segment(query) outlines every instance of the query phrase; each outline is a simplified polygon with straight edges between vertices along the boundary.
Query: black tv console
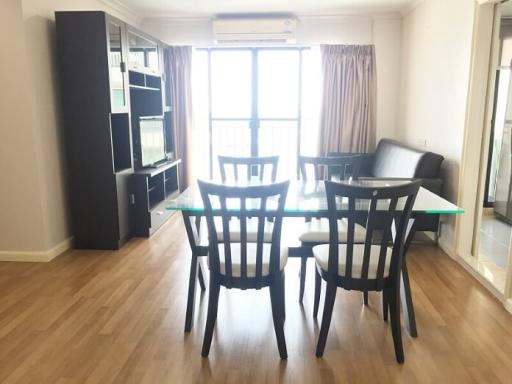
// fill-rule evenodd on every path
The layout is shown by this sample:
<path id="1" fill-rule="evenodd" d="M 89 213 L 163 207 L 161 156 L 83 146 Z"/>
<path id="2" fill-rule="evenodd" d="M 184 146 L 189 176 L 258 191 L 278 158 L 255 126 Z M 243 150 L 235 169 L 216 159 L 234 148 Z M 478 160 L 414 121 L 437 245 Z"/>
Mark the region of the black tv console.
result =
<path id="1" fill-rule="evenodd" d="M 132 194 L 131 198 L 132 210 L 133 215 L 132 220 L 133 235 L 147 237 L 151 236 L 174 212 L 166 210 L 167 200 L 174 198 L 179 194 L 179 176 L 178 167 L 182 160 L 176 160 L 162 164 L 157 168 L 148 168 L 135 171 L 131 178 L 131 186 Z"/>

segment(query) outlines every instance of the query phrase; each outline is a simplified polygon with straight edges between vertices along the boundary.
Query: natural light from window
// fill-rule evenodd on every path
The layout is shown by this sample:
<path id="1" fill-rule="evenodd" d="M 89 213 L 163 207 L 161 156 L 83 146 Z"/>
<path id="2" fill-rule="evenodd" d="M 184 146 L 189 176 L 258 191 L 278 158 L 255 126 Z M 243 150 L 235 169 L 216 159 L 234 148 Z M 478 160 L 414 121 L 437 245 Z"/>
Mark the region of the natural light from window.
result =
<path id="1" fill-rule="evenodd" d="M 193 135 L 194 155 L 192 171 L 195 177 L 203 178 L 218 177 L 217 155 L 248 156 L 256 153 L 260 156 L 271 155 L 280 155 L 279 177 L 286 178 L 295 177 L 297 170 L 297 157 L 299 153 L 307 155 L 315 155 L 317 149 L 318 123 L 321 94 L 321 79 L 320 56 L 318 47 L 303 49 L 294 48 L 222 49 L 198 49 L 194 51 L 192 79 L 193 83 L 193 114 L 194 124 Z"/>

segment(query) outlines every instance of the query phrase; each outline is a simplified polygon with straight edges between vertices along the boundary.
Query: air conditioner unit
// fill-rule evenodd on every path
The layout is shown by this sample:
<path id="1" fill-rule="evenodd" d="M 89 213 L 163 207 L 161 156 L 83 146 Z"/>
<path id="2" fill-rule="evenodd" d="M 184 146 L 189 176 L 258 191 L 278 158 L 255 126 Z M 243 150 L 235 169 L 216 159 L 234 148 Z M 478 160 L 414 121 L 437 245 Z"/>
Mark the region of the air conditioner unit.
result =
<path id="1" fill-rule="evenodd" d="M 213 31 L 215 42 L 220 44 L 253 43 L 294 43 L 297 23 L 296 19 L 290 18 L 262 18 L 256 19 L 214 19 L 212 22 Z"/>

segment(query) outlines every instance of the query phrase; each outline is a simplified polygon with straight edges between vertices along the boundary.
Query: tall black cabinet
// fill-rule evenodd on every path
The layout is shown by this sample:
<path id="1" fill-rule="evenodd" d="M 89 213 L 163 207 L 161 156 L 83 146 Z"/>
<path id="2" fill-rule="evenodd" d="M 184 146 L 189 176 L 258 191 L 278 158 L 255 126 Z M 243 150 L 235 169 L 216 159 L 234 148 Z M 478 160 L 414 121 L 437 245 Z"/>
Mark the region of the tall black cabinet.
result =
<path id="1" fill-rule="evenodd" d="M 73 236 L 76 248 L 117 249 L 133 234 L 134 222 L 134 206 L 141 202 L 136 201 L 131 186 L 137 167 L 134 146 L 134 122 L 143 109 L 150 103 L 151 113 L 164 115 L 165 105 L 163 93 L 163 69 L 161 65 L 145 66 L 146 62 L 137 67 L 137 54 L 130 55 L 130 46 L 137 43 L 132 37 L 139 34 L 136 29 L 103 12 L 97 11 L 80 12 L 56 12 L 57 46 L 63 110 L 64 130 Z M 160 48 L 152 58 L 151 62 L 162 63 Z M 140 83 L 140 78 L 149 79 L 152 83 Z"/>

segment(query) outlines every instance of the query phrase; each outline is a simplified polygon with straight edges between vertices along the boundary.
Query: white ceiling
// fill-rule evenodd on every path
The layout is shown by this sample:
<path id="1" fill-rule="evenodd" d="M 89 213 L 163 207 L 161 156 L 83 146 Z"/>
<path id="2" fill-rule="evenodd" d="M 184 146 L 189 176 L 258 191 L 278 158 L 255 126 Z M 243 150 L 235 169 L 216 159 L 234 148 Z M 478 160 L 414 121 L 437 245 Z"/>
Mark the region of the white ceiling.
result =
<path id="1" fill-rule="evenodd" d="M 350 13 L 398 12 L 419 1 L 417 0 L 122 0 L 106 0 L 106 2 L 114 3 L 128 8 L 139 16 L 144 17 L 195 16 L 207 16 L 234 13 L 242 14 L 247 13 L 283 13 L 306 14 L 324 15 Z"/>

